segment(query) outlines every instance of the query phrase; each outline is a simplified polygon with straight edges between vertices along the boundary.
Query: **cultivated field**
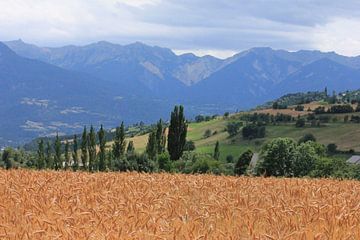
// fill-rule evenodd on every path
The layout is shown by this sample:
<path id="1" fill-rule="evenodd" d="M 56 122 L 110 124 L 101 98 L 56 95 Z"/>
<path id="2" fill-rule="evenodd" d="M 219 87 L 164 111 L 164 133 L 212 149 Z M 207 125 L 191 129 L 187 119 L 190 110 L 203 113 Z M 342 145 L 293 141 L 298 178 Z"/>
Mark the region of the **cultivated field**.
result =
<path id="1" fill-rule="evenodd" d="M 262 178 L 242 178 L 202 175 L 141 174 L 135 173 L 83 173 L 17 170 L 6 171 L 0 170 L 0 239 L 7 239 L 357 239 L 360 234 L 360 182 L 350 181 Z"/>

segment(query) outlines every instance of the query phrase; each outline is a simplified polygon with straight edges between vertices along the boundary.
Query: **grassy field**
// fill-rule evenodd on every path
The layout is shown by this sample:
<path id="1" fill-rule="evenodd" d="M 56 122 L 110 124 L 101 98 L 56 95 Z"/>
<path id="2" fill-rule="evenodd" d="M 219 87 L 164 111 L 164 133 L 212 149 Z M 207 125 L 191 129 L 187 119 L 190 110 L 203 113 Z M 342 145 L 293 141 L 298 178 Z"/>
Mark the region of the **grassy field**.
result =
<path id="1" fill-rule="evenodd" d="M 0 238 L 5 239 L 357 239 L 360 234 L 360 182 L 317 179 L 257 178 L 204 175 L 152 174 L 128 173 L 97 173 L 18 170 L 0 170 Z"/>
<path id="2" fill-rule="evenodd" d="M 335 143 L 340 150 L 348 150 L 353 149 L 356 151 L 360 151 L 360 125 L 352 123 L 334 122 L 327 123 L 320 127 L 313 127 L 307 126 L 303 128 L 296 128 L 294 123 L 287 124 L 273 125 L 266 126 L 266 138 L 251 140 L 244 140 L 240 134 L 234 137 L 230 138 L 225 129 L 228 122 L 238 118 L 238 116 L 234 115 L 230 118 L 219 117 L 210 121 L 195 123 L 190 123 L 188 129 L 188 135 L 187 139 L 195 142 L 196 148 L 196 152 L 203 153 L 212 154 L 213 152 L 216 141 L 220 141 L 220 151 L 221 149 L 220 159 L 225 160 L 227 155 L 231 155 L 236 158 L 244 151 L 247 149 L 251 149 L 258 152 L 263 144 L 274 138 L 281 137 L 289 137 L 298 140 L 307 133 L 311 133 L 316 137 L 317 141 L 323 144 Z M 127 139 L 134 141 L 137 152 L 141 152 L 145 150 L 148 138 L 148 134 L 145 135 L 137 136 Z M 209 129 L 214 134 L 207 138 L 204 137 L 204 132 Z M 343 119 L 346 114 L 338 114 L 330 116 Z"/>
<path id="3" fill-rule="evenodd" d="M 330 117 L 330 122 L 322 125 L 321 127 L 311 127 L 307 124 L 305 128 L 296 128 L 294 123 L 274 125 L 270 125 L 266 126 L 266 137 L 261 139 L 250 140 L 245 140 L 241 137 L 241 133 L 234 137 L 230 138 L 226 130 L 227 124 L 231 121 L 238 121 L 241 113 L 237 113 L 225 118 L 221 116 L 209 121 L 205 121 L 198 123 L 190 123 L 188 129 L 187 140 L 192 140 L 195 144 L 197 153 L 206 154 L 212 154 L 217 140 L 220 144 L 220 160 L 225 160 L 229 154 L 236 158 L 247 149 L 251 149 L 259 152 L 263 144 L 274 138 L 281 137 L 289 137 L 298 140 L 307 133 L 311 133 L 316 137 L 317 141 L 325 145 L 331 143 L 335 143 L 340 150 L 348 150 L 352 149 L 356 151 L 360 151 L 360 124 L 350 123 L 352 122 L 344 123 L 343 120 L 346 115 L 359 115 L 360 113 L 340 114 L 325 114 Z M 275 114 L 279 113 L 288 114 L 294 117 L 309 114 L 306 110 L 301 112 L 293 110 L 295 106 L 290 106 L 289 109 L 271 109 L 257 110 L 252 112 Z M 141 153 L 145 150 L 148 139 L 148 134 L 134 136 L 126 141 L 133 141 L 137 152 Z M 314 109 L 320 106 L 330 107 L 331 105 L 324 102 L 313 102 L 308 104 L 304 104 L 305 110 L 309 109 Z M 212 136 L 204 138 L 204 133 L 210 129 Z M 107 145 L 111 146 L 112 142 Z"/>
<path id="4" fill-rule="evenodd" d="M 222 154 L 220 156 L 221 159 L 225 159 L 227 155 L 231 154 L 235 157 L 239 156 L 245 149 L 251 149 L 258 152 L 263 144 L 274 138 L 281 137 L 289 137 L 298 140 L 307 133 L 312 133 L 316 138 L 318 142 L 326 145 L 330 143 L 334 143 L 337 144 L 339 149 L 346 150 L 354 149 L 356 151 L 360 151 L 360 128 L 358 124 L 354 124 L 348 123 L 349 124 L 337 123 L 329 123 L 322 127 L 312 127 L 296 128 L 292 122 L 292 124 L 273 126 L 266 126 L 266 138 L 251 140 L 245 140 L 239 135 L 230 139 L 228 137 L 227 133 L 212 136 L 208 141 L 195 141 L 197 148 L 196 152 L 211 154 L 214 149 L 214 145 L 217 140 L 220 142 L 220 147 Z M 203 131 L 207 128 L 205 123 L 205 125 L 197 131 Z"/>

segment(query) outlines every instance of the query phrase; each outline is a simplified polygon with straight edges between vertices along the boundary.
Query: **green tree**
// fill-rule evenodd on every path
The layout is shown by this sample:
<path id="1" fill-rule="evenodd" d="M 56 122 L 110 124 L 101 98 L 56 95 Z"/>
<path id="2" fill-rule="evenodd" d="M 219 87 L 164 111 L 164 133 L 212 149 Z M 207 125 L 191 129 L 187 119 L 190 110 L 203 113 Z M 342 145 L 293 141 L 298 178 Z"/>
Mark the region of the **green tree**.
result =
<path id="1" fill-rule="evenodd" d="M 70 146 L 68 141 L 66 141 L 65 146 L 65 154 L 64 152 L 65 158 L 65 170 L 68 170 L 70 162 Z"/>
<path id="2" fill-rule="evenodd" d="M 214 160 L 211 156 L 205 155 L 201 155 L 203 156 L 198 156 L 195 160 L 195 161 L 191 168 L 191 172 L 196 173 L 206 173 L 221 174 L 224 170 L 222 166 L 221 165 L 220 161 Z"/>
<path id="3" fill-rule="evenodd" d="M 73 161 L 72 165 L 73 171 L 77 171 L 79 166 L 79 162 L 78 149 L 78 144 L 77 135 L 74 135 L 73 142 L 73 150 L 72 155 Z"/>
<path id="4" fill-rule="evenodd" d="M 212 131 L 209 129 L 208 129 L 204 132 L 203 137 L 206 138 L 210 138 L 208 137 L 212 136 Z"/>
<path id="5" fill-rule="evenodd" d="M 186 141 L 187 129 L 187 125 L 184 114 L 184 110 L 183 106 L 175 106 L 174 110 L 171 114 L 171 118 L 170 123 L 168 137 L 168 151 L 172 160 L 177 160 L 182 156 L 184 149 L 184 148 Z"/>
<path id="6" fill-rule="evenodd" d="M 92 172 L 95 170 L 96 166 L 96 135 L 94 127 L 91 124 L 90 130 L 88 136 L 88 142 L 89 160 L 89 164 L 88 169 L 91 173 Z"/>
<path id="7" fill-rule="evenodd" d="M 314 135 L 310 133 L 305 134 L 303 137 L 300 138 L 298 142 L 299 144 L 304 143 L 309 141 L 316 142 L 316 139 Z"/>
<path id="8" fill-rule="evenodd" d="M 162 119 L 160 119 L 157 124 L 156 133 L 156 139 L 157 149 L 157 153 L 160 154 L 164 152 L 166 147 L 166 140 L 165 131 L 166 129 L 163 124 Z"/>
<path id="9" fill-rule="evenodd" d="M 36 164 L 37 169 L 44 169 L 45 167 L 45 160 L 44 145 L 44 141 L 41 139 L 38 143 L 37 159 Z"/>
<path id="10" fill-rule="evenodd" d="M 155 160 L 157 155 L 158 146 L 157 145 L 157 132 L 154 131 L 149 134 L 147 145 L 146 148 L 146 152 L 148 156 L 151 160 Z"/>
<path id="11" fill-rule="evenodd" d="M 113 157 L 118 160 L 122 157 L 124 156 L 126 144 L 125 137 L 125 131 L 124 124 L 123 121 L 120 126 L 116 128 L 114 141 L 113 148 Z"/>
<path id="12" fill-rule="evenodd" d="M 135 149 L 133 141 L 129 141 L 126 152 L 128 153 L 126 154 L 134 154 L 135 150 Z"/>
<path id="13" fill-rule="evenodd" d="M 50 141 L 47 142 L 46 151 L 46 159 L 45 157 L 46 166 L 47 168 L 52 169 L 54 168 L 53 158 L 52 153 L 52 149 Z"/>
<path id="14" fill-rule="evenodd" d="M 314 142 L 309 141 L 307 142 L 301 143 L 297 148 L 296 156 L 295 156 L 293 164 L 293 172 L 295 177 L 300 177 L 308 175 L 314 168 L 315 163 L 318 159 L 319 157 L 314 147 Z"/>
<path id="15" fill-rule="evenodd" d="M 83 171 L 87 169 L 88 155 L 88 145 L 87 130 L 85 125 L 84 128 L 82 135 L 81 142 L 81 157 Z"/>
<path id="16" fill-rule="evenodd" d="M 12 158 L 13 150 L 11 148 L 7 148 L 3 151 L 2 158 L 3 163 L 4 161 L 5 167 L 8 170 L 12 168 L 13 164 L 12 162 L 13 162 Z"/>
<path id="17" fill-rule="evenodd" d="M 54 160 L 55 170 L 58 170 L 62 168 L 61 151 L 61 143 L 58 135 L 57 133 L 54 145 L 55 154 L 54 156 Z"/>
<path id="18" fill-rule="evenodd" d="M 265 172 L 266 175 L 275 176 L 292 176 L 292 172 L 293 168 L 292 164 L 296 156 L 296 145 L 295 141 L 289 138 L 277 138 L 274 139 L 263 147 L 262 152 L 263 161 L 262 161 L 259 169 Z"/>
<path id="19" fill-rule="evenodd" d="M 186 143 L 184 147 L 184 151 L 194 151 L 196 148 L 194 141 L 190 140 L 188 141 L 186 141 Z"/>
<path id="20" fill-rule="evenodd" d="M 108 169 L 113 170 L 114 170 L 114 165 L 113 156 L 113 152 L 111 151 L 107 151 L 106 158 L 107 156 L 107 165 Z"/>
<path id="21" fill-rule="evenodd" d="M 226 127 L 226 129 L 230 137 L 237 135 L 238 131 L 239 131 L 240 127 L 242 124 L 241 122 L 229 122 Z"/>
<path id="22" fill-rule="evenodd" d="M 238 160 L 235 165 L 234 170 L 235 175 L 241 175 L 245 174 L 248 167 L 251 161 L 253 154 L 254 153 L 250 150 L 248 150 L 241 154 Z"/>
<path id="23" fill-rule="evenodd" d="M 332 155 L 336 153 L 337 151 L 337 145 L 333 143 L 331 143 L 327 145 L 327 150 L 328 154 Z"/>
<path id="24" fill-rule="evenodd" d="M 99 132 L 98 130 L 99 147 L 100 151 L 99 152 L 99 171 L 105 171 L 106 167 L 106 145 L 105 132 L 103 128 L 103 125 L 101 125 Z"/>
<path id="25" fill-rule="evenodd" d="M 219 160 L 220 154 L 220 150 L 219 141 L 217 141 L 214 149 L 214 154 L 213 155 L 214 159 Z"/>
<path id="26" fill-rule="evenodd" d="M 305 119 L 301 118 L 297 119 L 297 120 L 295 124 L 296 127 L 301 128 L 305 126 Z"/>
<path id="27" fill-rule="evenodd" d="M 163 153 L 158 156 L 158 163 L 159 169 L 167 172 L 171 171 L 171 162 L 169 154 L 166 152 Z"/>

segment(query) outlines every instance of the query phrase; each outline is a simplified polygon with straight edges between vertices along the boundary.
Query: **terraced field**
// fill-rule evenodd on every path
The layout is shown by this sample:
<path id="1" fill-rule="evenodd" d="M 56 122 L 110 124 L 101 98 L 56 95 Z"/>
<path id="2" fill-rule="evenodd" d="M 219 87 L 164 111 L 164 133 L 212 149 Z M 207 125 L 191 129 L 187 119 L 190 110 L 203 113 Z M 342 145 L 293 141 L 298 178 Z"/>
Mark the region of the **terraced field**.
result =
<path id="1" fill-rule="evenodd" d="M 312 179 L 296 179 L 232 177 L 204 175 L 151 174 L 131 173 L 97 173 L 14 170 L 8 171 L 0 170 L 0 239 L 7 239 L 357 239 L 360 234 L 360 182 Z"/>

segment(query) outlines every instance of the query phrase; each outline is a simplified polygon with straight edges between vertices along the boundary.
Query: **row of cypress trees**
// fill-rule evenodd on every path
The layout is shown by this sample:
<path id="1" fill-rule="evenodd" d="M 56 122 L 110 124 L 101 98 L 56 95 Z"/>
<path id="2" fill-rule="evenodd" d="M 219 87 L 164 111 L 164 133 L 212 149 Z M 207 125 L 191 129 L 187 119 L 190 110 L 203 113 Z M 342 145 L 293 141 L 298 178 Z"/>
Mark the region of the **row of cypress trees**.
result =
<path id="1" fill-rule="evenodd" d="M 71 146 L 69 141 L 65 141 L 64 150 L 62 154 L 62 144 L 57 133 L 53 146 L 49 141 L 45 146 L 43 139 L 38 142 L 37 160 L 36 165 L 37 169 L 42 169 L 46 168 L 58 170 L 62 169 L 67 170 L 71 168 L 75 171 L 79 169 L 91 171 L 105 171 L 107 168 L 110 169 L 114 161 L 124 158 L 127 153 L 134 153 L 135 149 L 132 140 L 128 145 L 125 139 L 125 129 L 123 121 L 120 126 L 116 128 L 111 151 L 106 151 L 106 137 L 105 131 L 102 125 L 97 133 L 92 125 L 88 133 L 85 125 L 81 136 L 80 149 L 77 135 L 74 135 Z M 155 160 L 157 155 L 165 152 L 167 142 L 167 149 L 172 160 L 178 160 L 182 155 L 186 141 L 187 127 L 183 106 L 176 106 L 171 114 L 170 124 L 168 130 L 167 140 L 166 137 L 166 128 L 164 122 L 160 119 L 155 128 L 150 134 L 146 148 L 146 153 L 150 159 Z"/>

